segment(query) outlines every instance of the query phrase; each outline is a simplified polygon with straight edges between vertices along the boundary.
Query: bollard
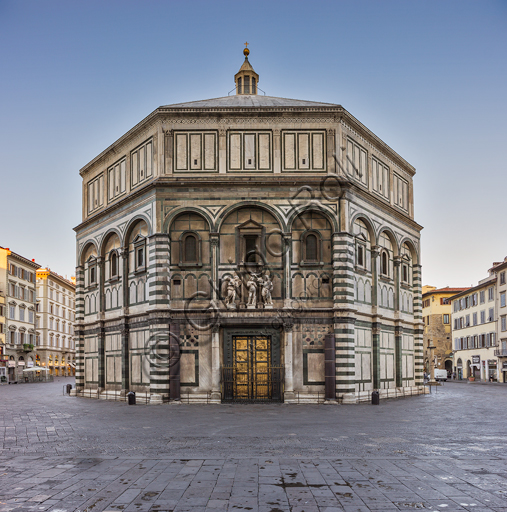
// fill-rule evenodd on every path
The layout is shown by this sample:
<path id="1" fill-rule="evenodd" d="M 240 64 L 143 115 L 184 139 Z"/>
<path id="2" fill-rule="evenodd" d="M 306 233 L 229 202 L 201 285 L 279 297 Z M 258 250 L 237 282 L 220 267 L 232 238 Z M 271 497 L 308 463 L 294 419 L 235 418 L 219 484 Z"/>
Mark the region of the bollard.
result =
<path id="1" fill-rule="evenodd" d="M 127 394 L 128 400 L 128 405 L 135 405 L 136 403 L 136 397 L 135 392 L 132 392 L 132 391 Z"/>
<path id="2" fill-rule="evenodd" d="M 379 391 L 376 390 L 372 392 L 372 405 L 379 405 L 380 400 L 379 395 Z"/>

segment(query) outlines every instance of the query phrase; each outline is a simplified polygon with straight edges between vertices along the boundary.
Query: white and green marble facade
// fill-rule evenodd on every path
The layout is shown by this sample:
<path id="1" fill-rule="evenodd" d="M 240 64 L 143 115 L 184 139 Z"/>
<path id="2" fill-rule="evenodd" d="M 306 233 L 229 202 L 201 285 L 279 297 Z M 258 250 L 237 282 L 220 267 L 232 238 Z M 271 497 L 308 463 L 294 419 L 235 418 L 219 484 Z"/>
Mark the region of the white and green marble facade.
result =
<path id="1" fill-rule="evenodd" d="M 276 332 L 280 342 L 280 363 L 285 369 L 285 401 L 323 400 L 325 391 L 324 350 L 326 341 L 334 346 L 334 399 L 348 403 L 370 399 L 371 390 L 379 389 L 383 397 L 422 393 L 422 347 L 420 227 L 413 219 L 413 167 L 339 105 L 243 95 L 158 108 L 81 170 L 83 181 L 83 222 L 77 227 L 76 384 L 78 392 L 111 396 L 132 390 L 149 396 L 153 403 L 181 397 L 196 401 L 220 401 L 225 337 L 232 332 Z M 261 258 L 273 279 L 273 308 L 246 309 L 244 286 L 234 311 L 225 307 L 224 279 L 242 270 L 244 233 L 259 233 Z M 305 259 L 305 237 L 313 233 L 318 238 L 317 261 Z M 196 259 L 185 261 L 185 238 L 190 234 L 196 238 Z"/>

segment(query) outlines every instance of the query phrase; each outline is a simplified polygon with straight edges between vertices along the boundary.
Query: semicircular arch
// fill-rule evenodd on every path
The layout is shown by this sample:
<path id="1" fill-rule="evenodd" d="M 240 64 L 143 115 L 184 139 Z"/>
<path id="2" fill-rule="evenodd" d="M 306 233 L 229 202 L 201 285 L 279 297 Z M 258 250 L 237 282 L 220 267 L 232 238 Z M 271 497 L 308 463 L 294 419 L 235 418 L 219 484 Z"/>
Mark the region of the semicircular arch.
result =
<path id="1" fill-rule="evenodd" d="M 152 235 L 152 229 L 150 220 L 145 216 L 141 214 L 138 214 L 131 219 L 128 224 L 125 231 L 125 235 L 123 241 L 123 246 L 126 247 L 129 242 L 129 238 L 132 231 L 137 225 L 140 222 L 144 222 L 147 227 L 148 236 Z"/>
<path id="2" fill-rule="evenodd" d="M 195 207 L 183 207 L 176 210 L 169 212 L 164 219 L 163 226 L 163 232 L 168 233 L 171 225 L 176 218 L 180 215 L 187 213 L 194 213 L 204 218 L 208 224 L 209 232 L 213 225 L 213 221 L 207 212 L 199 208 Z"/>
<path id="3" fill-rule="evenodd" d="M 109 228 L 106 232 L 102 238 L 99 248 L 99 255 L 104 256 L 104 252 L 108 242 L 111 237 L 115 235 L 118 237 L 120 243 L 120 247 L 123 247 L 124 243 L 121 233 L 119 232 L 117 228 Z"/>
<path id="4" fill-rule="evenodd" d="M 414 243 L 410 238 L 406 237 L 404 237 L 401 241 L 400 245 L 400 249 L 405 244 L 407 244 L 408 248 L 409 248 L 412 255 L 412 263 L 415 264 L 419 264 L 419 253 Z"/>
<path id="5" fill-rule="evenodd" d="M 372 244 L 376 244 L 376 236 L 374 226 L 372 222 L 368 216 L 361 212 L 357 212 L 352 218 L 350 222 L 350 232 L 354 234 L 354 224 L 357 220 L 361 220 L 365 224 L 370 236 L 370 241 Z"/>
<path id="6" fill-rule="evenodd" d="M 279 224 L 281 230 L 285 232 L 286 230 L 286 224 L 284 220 L 279 211 L 271 206 L 261 202 L 255 201 L 244 201 L 240 203 L 232 205 L 224 210 L 217 219 L 214 225 L 215 232 L 219 232 L 225 219 L 232 213 L 236 210 L 247 208 L 258 208 L 266 211 L 274 217 Z"/>
<path id="7" fill-rule="evenodd" d="M 90 247 L 93 246 L 97 255 L 99 254 L 97 244 L 95 240 L 91 239 L 89 239 L 82 245 L 78 255 L 78 262 L 79 266 L 83 266 L 85 262 L 83 259 L 87 253 Z"/>
<path id="8" fill-rule="evenodd" d="M 386 226 L 382 226 L 379 230 L 378 232 L 377 239 L 377 244 L 378 246 L 380 240 L 380 236 L 384 233 L 386 234 L 390 241 L 393 249 L 393 253 L 395 257 L 399 255 L 400 251 L 400 247 L 397 240 L 395 235 L 392 229 Z"/>
<path id="9" fill-rule="evenodd" d="M 309 204 L 298 208 L 294 208 L 294 210 L 289 216 L 287 220 L 287 226 L 289 231 L 291 232 L 294 221 L 302 214 L 309 212 L 316 212 L 322 214 L 329 222 L 335 232 L 339 230 L 338 223 L 335 215 L 331 212 L 325 208 L 319 205 Z"/>

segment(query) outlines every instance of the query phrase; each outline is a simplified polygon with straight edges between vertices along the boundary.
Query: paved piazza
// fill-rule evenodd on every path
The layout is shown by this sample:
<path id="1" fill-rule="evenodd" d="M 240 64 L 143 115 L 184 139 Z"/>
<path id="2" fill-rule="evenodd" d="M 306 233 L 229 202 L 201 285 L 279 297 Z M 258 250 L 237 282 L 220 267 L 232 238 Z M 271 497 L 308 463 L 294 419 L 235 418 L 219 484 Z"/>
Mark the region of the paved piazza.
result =
<path id="1" fill-rule="evenodd" d="M 53 383 L 1 386 L 0 447 L 0 511 L 83 511 L 264 512 L 352 512 L 418 509 L 440 511 L 507 511 L 507 386 L 447 383 L 434 394 L 384 401 L 379 405 L 178 405 L 146 406 L 62 396 L 62 386 L 74 380 L 61 378 Z"/>

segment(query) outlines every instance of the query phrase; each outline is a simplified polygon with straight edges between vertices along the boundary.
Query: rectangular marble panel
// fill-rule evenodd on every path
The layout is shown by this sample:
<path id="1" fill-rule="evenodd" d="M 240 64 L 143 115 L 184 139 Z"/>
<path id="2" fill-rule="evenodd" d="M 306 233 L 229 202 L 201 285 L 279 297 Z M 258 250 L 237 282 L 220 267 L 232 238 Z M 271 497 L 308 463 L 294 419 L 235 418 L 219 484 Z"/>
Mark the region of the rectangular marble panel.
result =
<path id="1" fill-rule="evenodd" d="M 120 193 L 125 192 L 126 188 L 126 162 L 127 161 L 123 160 L 120 165 Z"/>
<path id="2" fill-rule="evenodd" d="M 309 152 L 309 133 L 298 133 L 298 169 L 310 169 Z"/>
<path id="3" fill-rule="evenodd" d="M 142 380 L 141 356 L 137 355 L 132 355 L 131 361 L 131 365 L 132 373 L 131 378 L 132 382 L 136 383 L 140 383 Z"/>
<path id="4" fill-rule="evenodd" d="M 284 133 L 284 169 L 295 169 L 296 167 L 295 154 L 296 156 L 296 142 L 295 137 L 296 137 L 294 133 Z"/>
<path id="5" fill-rule="evenodd" d="M 230 145 L 229 150 L 229 168 L 233 170 L 241 170 L 241 138 L 242 140 L 241 134 L 234 133 L 230 135 L 229 144 Z"/>
<path id="6" fill-rule="evenodd" d="M 367 353 L 362 353 L 361 356 L 361 362 L 362 380 L 370 380 L 372 375 L 371 368 L 371 355 Z"/>
<path id="7" fill-rule="evenodd" d="M 200 170 L 202 167 L 202 146 L 201 148 L 202 140 L 202 134 L 190 134 L 190 169 L 195 170 Z"/>
<path id="8" fill-rule="evenodd" d="M 311 353 L 311 352 L 307 354 L 308 362 L 308 383 L 316 382 L 314 383 L 325 381 L 324 364 L 324 353 Z"/>
<path id="9" fill-rule="evenodd" d="M 146 176 L 148 177 L 152 176 L 152 165 L 153 157 L 152 144 L 150 141 L 146 146 Z"/>
<path id="10" fill-rule="evenodd" d="M 176 159 L 175 157 L 176 165 L 176 170 L 188 170 L 188 153 L 187 142 L 188 142 L 186 134 L 176 134 L 175 141 Z"/>
<path id="11" fill-rule="evenodd" d="M 212 133 L 204 134 L 204 170 L 216 170 L 216 135 Z"/>
<path id="12" fill-rule="evenodd" d="M 132 170 L 131 182 L 133 186 L 137 184 L 139 180 L 138 171 L 138 156 L 137 152 L 133 152 L 135 153 L 132 153 L 132 162 L 131 166 Z"/>
<path id="13" fill-rule="evenodd" d="M 110 200 L 114 197 L 115 193 L 115 184 L 114 173 L 114 169 L 109 169 L 108 176 L 108 197 Z"/>
<path id="14" fill-rule="evenodd" d="M 256 134 L 250 133 L 246 133 L 248 134 L 244 134 L 244 169 L 249 169 L 251 170 L 256 169 Z"/>
<path id="15" fill-rule="evenodd" d="M 115 357 L 110 356 L 106 356 L 106 382 L 108 383 L 115 382 Z"/>
<path id="16" fill-rule="evenodd" d="M 324 135 L 321 133 L 312 133 L 312 149 L 313 169 L 324 169 Z"/>
<path id="17" fill-rule="evenodd" d="M 261 170 L 267 170 L 271 169 L 271 152 L 270 135 L 266 133 L 264 134 L 258 134 L 259 158 L 259 163 L 258 168 Z"/>
<path id="18" fill-rule="evenodd" d="M 196 382 L 195 361 L 195 353 L 182 353 L 180 357 L 180 376 L 182 384 L 190 384 Z"/>
<path id="19" fill-rule="evenodd" d="M 145 179 L 146 175 L 145 176 L 146 168 L 146 150 L 145 146 L 144 146 L 139 149 L 138 154 L 139 152 L 139 179 L 140 181 L 144 179 Z"/>

